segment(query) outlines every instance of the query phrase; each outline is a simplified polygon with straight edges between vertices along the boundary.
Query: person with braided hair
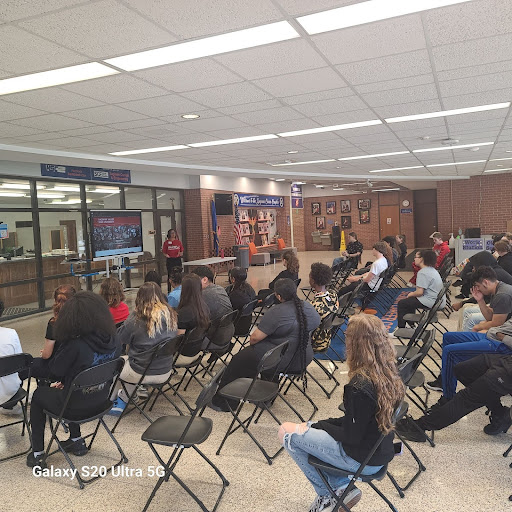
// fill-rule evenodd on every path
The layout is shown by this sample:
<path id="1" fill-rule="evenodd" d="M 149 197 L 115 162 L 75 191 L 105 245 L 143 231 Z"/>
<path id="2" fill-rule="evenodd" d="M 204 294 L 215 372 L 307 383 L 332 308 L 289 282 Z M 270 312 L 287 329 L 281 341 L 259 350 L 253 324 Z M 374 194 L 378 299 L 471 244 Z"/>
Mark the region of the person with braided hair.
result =
<path id="1" fill-rule="evenodd" d="M 288 341 L 288 348 L 275 369 L 270 370 L 268 378 L 284 370 L 296 373 L 302 372 L 313 359 L 313 353 L 310 337 L 310 333 L 320 325 L 320 316 L 310 303 L 300 300 L 297 295 L 297 289 L 293 280 L 285 278 L 277 281 L 274 288 L 276 297 L 279 303 L 271 308 L 266 312 L 258 326 L 252 333 L 250 339 L 250 345 L 234 355 L 227 367 L 220 381 L 219 389 L 239 378 L 253 378 L 257 373 L 257 367 L 265 353 L 276 346 Z M 209 406 L 218 411 L 229 411 L 229 407 L 223 398 L 216 395 Z"/>

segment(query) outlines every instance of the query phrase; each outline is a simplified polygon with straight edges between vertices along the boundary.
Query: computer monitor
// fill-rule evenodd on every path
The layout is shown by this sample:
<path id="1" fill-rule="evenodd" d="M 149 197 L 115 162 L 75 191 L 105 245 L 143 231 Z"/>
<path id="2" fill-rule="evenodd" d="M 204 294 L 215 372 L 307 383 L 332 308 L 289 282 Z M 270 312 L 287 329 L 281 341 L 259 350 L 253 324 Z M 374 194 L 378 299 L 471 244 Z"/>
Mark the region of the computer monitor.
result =
<path id="1" fill-rule="evenodd" d="M 24 251 L 24 247 L 22 246 L 21 246 L 17 248 L 13 248 L 13 257 L 22 256 Z"/>

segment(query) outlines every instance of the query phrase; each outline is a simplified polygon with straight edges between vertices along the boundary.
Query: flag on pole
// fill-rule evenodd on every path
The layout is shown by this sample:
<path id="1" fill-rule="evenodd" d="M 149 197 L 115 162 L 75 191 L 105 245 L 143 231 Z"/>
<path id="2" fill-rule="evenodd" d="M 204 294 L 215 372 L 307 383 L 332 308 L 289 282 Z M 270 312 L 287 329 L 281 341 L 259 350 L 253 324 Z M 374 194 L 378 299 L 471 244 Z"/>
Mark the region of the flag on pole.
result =
<path id="1" fill-rule="evenodd" d="M 241 245 L 242 243 L 242 226 L 240 223 L 240 215 L 239 210 L 237 205 L 235 205 L 235 220 L 234 227 L 233 231 L 235 239 L 235 244 L 237 245 Z"/>

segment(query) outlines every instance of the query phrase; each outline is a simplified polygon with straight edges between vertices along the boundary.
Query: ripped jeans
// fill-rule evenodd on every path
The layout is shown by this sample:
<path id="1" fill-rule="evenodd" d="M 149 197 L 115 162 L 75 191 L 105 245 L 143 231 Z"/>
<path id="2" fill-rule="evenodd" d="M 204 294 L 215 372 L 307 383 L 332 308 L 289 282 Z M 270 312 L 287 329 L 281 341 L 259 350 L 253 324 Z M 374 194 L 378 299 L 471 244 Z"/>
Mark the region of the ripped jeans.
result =
<path id="1" fill-rule="evenodd" d="M 308 463 L 308 456 L 312 455 L 325 462 L 344 470 L 355 472 L 361 464 L 346 454 L 341 443 L 332 438 L 326 431 L 310 427 L 313 422 L 308 422 L 308 427 L 304 433 L 293 432 L 284 434 L 283 445 L 285 449 L 303 472 L 315 489 L 316 493 L 320 496 L 326 496 L 330 495 L 329 491 L 318 474 L 315 468 Z M 340 475 L 324 472 L 331 487 L 335 489 L 345 488 L 349 483 L 349 478 Z M 370 475 L 379 471 L 382 466 L 371 466 L 367 465 L 362 472 L 365 475 Z"/>

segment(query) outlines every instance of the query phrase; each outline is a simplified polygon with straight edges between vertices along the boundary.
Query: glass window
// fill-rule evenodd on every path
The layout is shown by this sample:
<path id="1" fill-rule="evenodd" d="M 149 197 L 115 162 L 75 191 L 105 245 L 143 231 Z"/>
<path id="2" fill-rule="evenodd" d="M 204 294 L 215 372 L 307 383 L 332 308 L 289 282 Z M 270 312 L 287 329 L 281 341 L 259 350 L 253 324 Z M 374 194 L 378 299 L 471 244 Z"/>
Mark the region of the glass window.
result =
<path id="1" fill-rule="evenodd" d="M 107 210 L 120 208 L 120 188 L 116 186 L 96 185 L 86 185 L 86 190 L 87 208 L 92 209 L 105 209 Z"/>
<path id="2" fill-rule="evenodd" d="M 125 187 L 125 200 L 127 209 L 152 209 L 153 207 L 151 189 L 147 189 L 134 187 Z"/>
<path id="3" fill-rule="evenodd" d="M 10 211 L 0 213 L 0 222 L 7 224 L 8 232 L 8 237 L 0 240 L 0 263 L 6 261 L 12 262 L 21 259 L 30 259 L 34 260 L 35 256 L 34 250 L 35 246 L 34 242 L 33 223 L 32 213 L 28 212 Z M 33 270 L 28 271 L 26 275 L 22 271 L 15 277 L 0 274 L 0 283 L 4 283 L 12 281 L 28 279 L 36 277 L 35 272 L 35 261 L 32 261 Z"/>
<path id="4" fill-rule="evenodd" d="M 48 307 L 52 307 L 54 300 L 54 292 L 57 287 L 61 285 L 68 284 L 73 286 L 77 292 L 86 287 L 84 282 L 84 288 L 80 287 L 83 285 L 80 282 L 78 277 L 74 276 L 68 276 L 70 277 L 65 277 L 46 280 L 44 282 L 45 306 Z"/>
<path id="5" fill-rule="evenodd" d="M 157 209 L 181 209 L 181 196 L 180 191 L 159 189 L 156 191 L 157 199 Z"/>
<path id="6" fill-rule="evenodd" d="M 80 185 L 75 183 L 45 182 L 37 181 L 37 190 L 38 204 L 39 208 L 81 208 L 80 193 Z"/>
<path id="7" fill-rule="evenodd" d="M 3 208 L 31 208 L 30 191 L 30 185 L 29 181 L 4 178 L 6 179 L 0 179 L 0 206 Z"/>
<path id="8" fill-rule="evenodd" d="M 35 311 L 39 308 L 38 303 L 37 282 L 18 285 L 0 288 L 0 298 L 4 303 L 5 309 L 2 318 L 14 315 Z"/>

